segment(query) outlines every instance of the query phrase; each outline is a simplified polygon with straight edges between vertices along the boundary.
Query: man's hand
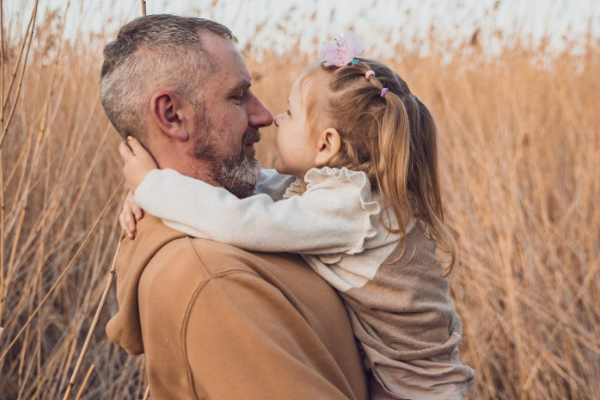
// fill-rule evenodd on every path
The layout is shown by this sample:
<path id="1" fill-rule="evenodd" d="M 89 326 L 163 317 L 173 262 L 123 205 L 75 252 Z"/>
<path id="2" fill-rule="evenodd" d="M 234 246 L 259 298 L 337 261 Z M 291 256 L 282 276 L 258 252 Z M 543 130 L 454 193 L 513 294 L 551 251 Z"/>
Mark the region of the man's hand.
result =
<path id="1" fill-rule="evenodd" d="M 125 201 L 123 205 L 123 210 L 119 218 L 120 224 L 122 228 L 130 239 L 134 239 L 135 238 L 137 222 L 141 220 L 144 216 L 144 211 L 135 203 L 134 198 L 132 192 L 128 192 Z"/>
<path id="2" fill-rule="evenodd" d="M 119 146 L 119 151 L 126 164 L 123 169 L 126 180 L 126 185 L 133 194 L 145 177 L 151 170 L 159 168 L 149 152 L 143 147 L 139 141 L 132 136 L 128 136 L 127 141 L 129 143 L 122 142 Z"/>

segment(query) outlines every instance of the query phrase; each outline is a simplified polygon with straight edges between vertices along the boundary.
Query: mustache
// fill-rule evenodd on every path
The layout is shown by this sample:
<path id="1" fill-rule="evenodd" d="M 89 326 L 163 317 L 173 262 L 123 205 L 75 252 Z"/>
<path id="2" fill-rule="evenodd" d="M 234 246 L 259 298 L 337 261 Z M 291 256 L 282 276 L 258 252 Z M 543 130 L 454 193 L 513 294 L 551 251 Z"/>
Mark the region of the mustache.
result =
<path id="1" fill-rule="evenodd" d="M 253 130 L 246 131 L 243 136 L 242 139 L 242 145 L 244 146 L 247 144 L 252 144 L 260 141 L 261 139 L 261 134 L 258 129 L 251 129 Z"/>

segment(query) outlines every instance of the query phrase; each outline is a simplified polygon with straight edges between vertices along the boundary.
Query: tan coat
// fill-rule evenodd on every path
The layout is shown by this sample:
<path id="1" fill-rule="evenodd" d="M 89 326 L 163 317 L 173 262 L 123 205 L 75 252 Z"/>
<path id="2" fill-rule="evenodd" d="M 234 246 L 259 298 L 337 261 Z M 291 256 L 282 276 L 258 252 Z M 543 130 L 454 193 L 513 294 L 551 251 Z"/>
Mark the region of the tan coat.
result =
<path id="1" fill-rule="evenodd" d="M 145 354 L 152 399 L 210 399 L 219 400 L 242 399 L 349 399 L 366 400 L 368 395 L 364 374 L 346 310 L 334 290 L 297 256 L 282 254 L 251 253 L 223 244 L 201 239 L 195 239 L 167 227 L 154 217 L 146 216 L 138 225 L 138 234 L 135 240 L 124 239 L 117 261 L 117 294 L 120 310 L 109 322 L 106 330 L 110 340 L 120 345 L 130 354 Z"/>

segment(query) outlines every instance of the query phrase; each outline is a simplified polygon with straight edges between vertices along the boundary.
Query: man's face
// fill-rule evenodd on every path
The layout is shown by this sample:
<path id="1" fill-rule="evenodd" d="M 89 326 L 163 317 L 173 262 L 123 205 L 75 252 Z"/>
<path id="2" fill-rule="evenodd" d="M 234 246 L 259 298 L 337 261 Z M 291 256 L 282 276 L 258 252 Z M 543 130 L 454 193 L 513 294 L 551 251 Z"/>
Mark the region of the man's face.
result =
<path id="1" fill-rule="evenodd" d="M 250 89 L 251 77 L 238 50 L 229 41 L 211 33 L 206 33 L 202 35 L 203 45 L 212 65 L 212 71 L 204 78 L 202 87 L 197 89 L 202 93 L 202 106 L 196 109 L 195 122 L 196 132 L 191 133 L 191 139 L 195 141 L 194 158 L 210 162 L 213 179 L 238 197 L 247 197 L 251 194 L 260 176 L 260 164 L 256 158 L 254 144 L 260 140 L 259 128 L 269 126 L 273 120 L 269 112 L 254 95 Z"/>

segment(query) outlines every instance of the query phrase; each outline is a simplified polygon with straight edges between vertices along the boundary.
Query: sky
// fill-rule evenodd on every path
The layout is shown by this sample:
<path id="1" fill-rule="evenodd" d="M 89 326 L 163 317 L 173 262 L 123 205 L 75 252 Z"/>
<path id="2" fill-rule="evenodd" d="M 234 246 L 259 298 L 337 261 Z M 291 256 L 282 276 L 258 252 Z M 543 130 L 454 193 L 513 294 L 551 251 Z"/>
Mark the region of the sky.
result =
<path id="1" fill-rule="evenodd" d="M 362 1 L 308 0 L 147 0 L 147 13 L 171 13 L 209 18 L 227 25 L 237 35 L 241 48 L 251 39 L 254 48 L 285 52 L 300 36 L 300 49 L 309 52 L 316 52 L 315 40 L 331 40 L 333 33 L 341 33 L 350 28 L 363 37 L 373 56 L 380 56 L 399 42 L 410 48 L 413 38 L 426 38 L 433 25 L 439 37 L 449 39 L 458 45 L 464 44 L 478 28 L 482 41 L 489 41 L 487 49 L 499 48 L 499 40 L 507 40 L 506 33 L 517 32 L 538 42 L 546 33 L 550 36 L 552 49 L 561 50 L 566 46 L 563 38 L 574 39 L 582 38 L 590 31 L 593 36 L 600 38 L 600 0 L 368 0 Z M 142 14 L 140 0 L 71 0 L 67 18 L 66 35 L 72 37 L 80 32 L 115 32 L 120 25 Z M 21 20 L 32 8 L 34 0 L 4 0 L 5 20 Z M 47 9 L 64 10 L 69 0 L 39 0 L 41 19 Z M 505 32 L 504 39 L 498 39 L 493 33 L 498 30 Z M 256 35 L 256 30 L 260 25 L 263 29 Z"/>

